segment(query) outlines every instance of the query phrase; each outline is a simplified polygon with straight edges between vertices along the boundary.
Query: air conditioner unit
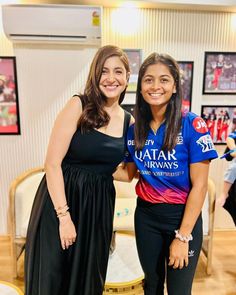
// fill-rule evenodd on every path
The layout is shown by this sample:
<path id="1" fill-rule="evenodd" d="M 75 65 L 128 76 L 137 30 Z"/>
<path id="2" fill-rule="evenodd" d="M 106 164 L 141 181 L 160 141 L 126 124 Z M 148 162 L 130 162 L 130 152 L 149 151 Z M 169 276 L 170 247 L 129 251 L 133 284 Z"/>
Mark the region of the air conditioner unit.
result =
<path id="1" fill-rule="evenodd" d="M 101 18 L 102 8 L 98 7 L 82 5 L 2 5 L 2 12 L 3 28 L 6 35 L 12 42 L 19 42 L 62 43 L 76 43 L 90 45 L 101 45 Z"/>

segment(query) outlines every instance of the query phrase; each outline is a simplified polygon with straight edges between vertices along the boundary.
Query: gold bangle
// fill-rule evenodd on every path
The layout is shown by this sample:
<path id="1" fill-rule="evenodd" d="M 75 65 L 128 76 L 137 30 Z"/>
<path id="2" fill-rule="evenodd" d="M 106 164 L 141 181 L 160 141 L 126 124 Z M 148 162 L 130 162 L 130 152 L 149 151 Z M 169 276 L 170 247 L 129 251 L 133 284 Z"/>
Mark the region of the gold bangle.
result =
<path id="1" fill-rule="evenodd" d="M 61 206 L 60 206 L 57 208 L 54 207 L 54 208 L 56 212 L 61 210 L 65 208 L 67 205 L 68 207 L 67 202 L 65 205 Z"/>
<path id="2" fill-rule="evenodd" d="M 63 213 L 69 210 L 69 208 L 67 204 L 65 207 L 59 210 L 56 210 L 56 212 L 57 214 L 62 213 Z"/>
<path id="3" fill-rule="evenodd" d="M 69 215 L 69 211 L 65 211 L 67 212 L 57 214 L 57 216 L 58 218 L 66 216 L 68 213 Z"/>

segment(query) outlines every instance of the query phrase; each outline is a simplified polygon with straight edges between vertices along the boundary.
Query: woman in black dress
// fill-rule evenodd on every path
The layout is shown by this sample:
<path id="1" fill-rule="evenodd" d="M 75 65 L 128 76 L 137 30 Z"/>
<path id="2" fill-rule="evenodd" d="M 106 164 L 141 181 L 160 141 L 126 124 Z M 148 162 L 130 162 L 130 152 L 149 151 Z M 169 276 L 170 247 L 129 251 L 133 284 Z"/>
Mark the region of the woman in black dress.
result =
<path id="1" fill-rule="evenodd" d="M 130 71 L 127 57 L 121 49 L 115 46 L 108 45 L 99 49 L 92 62 L 84 93 L 77 96 L 72 97 L 58 116 L 55 122 L 50 139 L 45 164 L 46 174 L 38 188 L 32 210 L 28 229 L 26 245 L 25 270 L 26 295 L 101 295 L 104 287 L 112 231 L 115 194 L 112 175 L 119 163 L 123 160 L 125 151 L 125 136 L 130 120 L 130 114 L 126 113 L 120 106 L 125 94 L 128 82 Z"/>

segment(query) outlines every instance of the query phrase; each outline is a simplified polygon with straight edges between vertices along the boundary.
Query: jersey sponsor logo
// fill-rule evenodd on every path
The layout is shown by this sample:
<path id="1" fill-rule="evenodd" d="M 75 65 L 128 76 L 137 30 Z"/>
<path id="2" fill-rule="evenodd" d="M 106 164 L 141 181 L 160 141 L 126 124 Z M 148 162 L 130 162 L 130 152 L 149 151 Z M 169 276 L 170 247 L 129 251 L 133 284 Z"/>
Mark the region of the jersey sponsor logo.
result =
<path id="1" fill-rule="evenodd" d="M 152 160 L 156 161 L 165 160 L 163 161 L 172 160 L 176 160 L 178 159 L 174 156 L 176 152 L 174 149 L 171 151 L 169 151 L 165 154 L 163 150 L 153 149 L 147 149 L 143 151 L 135 151 L 135 156 L 138 160 L 142 162 L 146 160 Z"/>
<path id="2" fill-rule="evenodd" d="M 208 134 L 203 136 L 202 136 L 195 142 L 201 146 L 202 150 L 203 153 L 213 150 L 215 150 L 214 145 L 212 141 L 212 139 L 210 135 Z"/>
<path id="3" fill-rule="evenodd" d="M 145 141 L 145 145 L 152 145 L 153 147 L 154 144 L 154 140 L 148 139 Z M 135 145 L 135 141 L 133 139 L 129 139 L 127 142 L 128 146 L 134 146 Z"/>
<path id="4" fill-rule="evenodd" d="M 143 151 L 135 151 L 135 156 L 142 164 L 143 162 L 144 167 L 150 169 L 178 169 L 178 163 L 177 159 L 175 155 L 176 151 L 174 149 L 165 153 L 164 152 L 163 150 L 155 149 L 147 149 Z"/>
<path id="5" fill-rule="evenodd" d="M 206 133 L 208 130 L 206 123 L 201 117 L 196 117 L 193 121 L 193 123 L 192 123 L 195 130 L 196 131 L 200 133 Z"/>
<path id="6" fill-rule="evenodd" d="M 183 137 L 181 133 L 179 133 L 177 137 L 176 143 L 179 144 L 183 144 Z"/>

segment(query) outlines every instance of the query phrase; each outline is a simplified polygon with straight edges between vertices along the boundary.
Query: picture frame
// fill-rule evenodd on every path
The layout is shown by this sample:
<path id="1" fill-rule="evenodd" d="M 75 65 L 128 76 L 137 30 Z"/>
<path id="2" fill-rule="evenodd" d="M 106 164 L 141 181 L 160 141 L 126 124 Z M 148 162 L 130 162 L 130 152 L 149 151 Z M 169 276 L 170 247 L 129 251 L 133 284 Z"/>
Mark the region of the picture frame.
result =
<path id="1" fill-rule="evenodd" d="M 19 113 L 18 92 L 17 82 L 16 65 L 16 58 L 11 56 L 12 57 L 6 56 L 1 56 L 0 59 L 0 135 L 20 135 L 20 120 Z"/>
<path id="2" fill-rule="evenodd" d="M 236 52 L 205 52 L 204 63 L 203 86 L 202 94 L 236 94 Z"/>
<path id="3" fill-rule="evenodd" d="M 178 62 L 180 69 L 181 80 L 182 92 L 183 97 L 182 98 L 182 110 L 184 113 L 190 111 L 191 109 L 192 96 L 193 76 L 194 62 L 192 61 L 178 61 Z"/>
<path id="4" fill-rule="evenodd" d="M 214 144 L 226 144 L 226 139 L 230 132 L 235 128 L 236 124 L 236 105 L 202 105 L 201 110 L 201 116 L 204 120 L 205 121 L 211 136 Z"/>
<path id="5" fill-rule="evenodd" d="M 138 77 L 139 69 L 141 65 L 142 61 L 142 50 L 140 49 L 123 49 L 124 51 L 127 55 L 129 61 L 131 73 L 130 72 L 129 84 L 127 88 L 126 92 L 131 93 L 132 93 L 136 92 Z"/>

